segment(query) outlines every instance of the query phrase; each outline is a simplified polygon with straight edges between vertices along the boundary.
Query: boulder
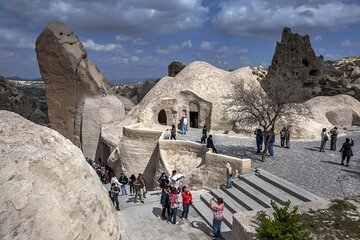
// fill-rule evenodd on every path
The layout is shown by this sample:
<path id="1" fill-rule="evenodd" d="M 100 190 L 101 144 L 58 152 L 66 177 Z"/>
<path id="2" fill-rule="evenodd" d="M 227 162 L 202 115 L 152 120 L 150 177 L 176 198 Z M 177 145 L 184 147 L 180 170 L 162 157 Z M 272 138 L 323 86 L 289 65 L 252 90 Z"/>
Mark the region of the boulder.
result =
<path id="1" fill-rule="evenodd" d="M 7 240 L 41 239 L 54 240 L 97 239 L 116 240 L 120 239 L 120 232 L 117 220 L 117 215 L 106 191 L 95 172 L 85 160 L 81 150 L 57 132 L 44 126 L 37 125 L 12 112 L 0 111 L 0 148 L 2 164 L 0 171 L 0 187 L 1 191 L 0 202 L 0 239 Z"/>
<path id="2" fill-rule="evenodd" d="M 76 145 L 80 147 L 80 142 L 81 114 L 86 97 L 96 97 L 100 96 L 111 95 L 112 92 L 107 81 L 94 64 L 87 58 L 87 54 L 78 37 L 67 27 L 62 23 L 58 21 L 51 21 L 45 28 L 36 41 L 36 52 L 41 74 L 45 84 L 46 93 L 48 108 L 48 115 L 50 123 L 50 127 L 56 130 L 69 139 Z"/>
<path id="3" fill-rule="evenodd" d="M 82 116 L 82 149 L 85 156 L 92 159 L 96 159 L 101 158 L 101 144 L 99 144 L 100 138 L 101 129 L 102 125 L 122 120 L 125 116 L 125 108 L 123 103 L 115 96 L 105 96 L 107 97 L 93 98 L 87 98 L 84 105 Z"/>

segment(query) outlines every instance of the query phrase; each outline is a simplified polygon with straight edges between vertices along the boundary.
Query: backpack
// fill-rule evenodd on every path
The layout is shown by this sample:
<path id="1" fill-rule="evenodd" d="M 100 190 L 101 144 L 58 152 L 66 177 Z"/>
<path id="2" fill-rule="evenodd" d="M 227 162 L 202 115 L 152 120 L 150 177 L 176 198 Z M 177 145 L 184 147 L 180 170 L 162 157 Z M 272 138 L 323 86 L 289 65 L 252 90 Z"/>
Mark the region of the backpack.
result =
<path id="1" fill-rule="evenodd" d="M 323 138 L 324 141 L 328 141 L 328 135 L 326 133 Z"/>

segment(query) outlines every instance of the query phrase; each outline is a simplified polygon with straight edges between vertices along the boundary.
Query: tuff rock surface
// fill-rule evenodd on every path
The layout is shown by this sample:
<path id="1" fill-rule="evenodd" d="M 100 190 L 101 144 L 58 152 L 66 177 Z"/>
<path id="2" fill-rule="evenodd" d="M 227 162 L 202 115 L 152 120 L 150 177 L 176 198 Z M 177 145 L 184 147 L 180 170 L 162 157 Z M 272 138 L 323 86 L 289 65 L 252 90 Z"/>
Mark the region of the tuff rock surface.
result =
<path id="1" fill-rule="evenodd" d="M 86 97 L 93 97 L 111 95 L 112 92 L 107 81 L 94 64 L 87 58 L 87 54 L 83 46 L 78 37 L 74 34 L 72 30 L 59 21 L 51 21 L 45 28 L 36 40 L 36 52 L 41 74 L 45 84 L 46 93 L 48 108 L 48 115 L 51 127 L 59 132 L 78 146 L 80 146 L 80 142 L 81 114 Z"/>
<path id="2" fill-rule="evenodd" d="M 56 131 L 33 123 L 12 112 L 0 111 L 0 149 L 1 155 L 0 186 L 1 191 L 0 200 L 0 239 L 7 240 L 41 239 L 54 240 L 96 239 L 117 240 L 121 238 L 116 213 L 106 191 L 95 172 L 85 160 L 81 150 Z"/>

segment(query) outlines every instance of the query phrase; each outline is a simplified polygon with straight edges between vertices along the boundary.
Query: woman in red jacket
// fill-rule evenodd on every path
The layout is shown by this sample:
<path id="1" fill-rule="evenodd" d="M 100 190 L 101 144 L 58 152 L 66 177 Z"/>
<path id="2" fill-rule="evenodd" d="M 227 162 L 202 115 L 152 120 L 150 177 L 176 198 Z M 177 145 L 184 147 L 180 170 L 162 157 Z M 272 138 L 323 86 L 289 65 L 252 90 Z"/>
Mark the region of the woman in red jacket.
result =
<path id="1" fill-rule="evenodd" d="M 188 220 L 188 216 L 190 204 L 192 203 L 192 195 L 191 193 L 186 186 L 183 186 L 182 189 L 183 208 L 183 210 L 181 215 L 181 219 L 184 220 L 184 217 L 187 221 Z"/>

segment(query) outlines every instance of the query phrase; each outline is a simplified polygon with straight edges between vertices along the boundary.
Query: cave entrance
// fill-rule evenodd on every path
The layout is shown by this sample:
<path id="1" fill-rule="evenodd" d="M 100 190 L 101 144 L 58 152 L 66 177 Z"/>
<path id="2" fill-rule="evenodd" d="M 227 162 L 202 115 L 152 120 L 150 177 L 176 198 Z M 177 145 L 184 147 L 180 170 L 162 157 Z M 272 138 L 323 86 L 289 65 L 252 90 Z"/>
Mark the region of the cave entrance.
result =
<path id="1" fill-rule="evenodd" d="M 189 110 L 190 116 L 190 127 L 194 128 L 198 128 L 199 114 L 199 108 L 198 103 L 194 102 L 191 102 L 189 106 L 190 112 Z"/>
<path id="2" fill-rule="evenodd" d="M 310 69 L 309 75 L 312 76 L 320 76 L 320 71 L 317 69 L 312 69 L 311 71 Z"/>
<path id="3" fill-rule="evenodd" d="M 158 120 L 159 124 L 163 125 L 167 125 L 167 117 L 165 111 L 166 110 L 161 110 L 158 115 Z"/>

